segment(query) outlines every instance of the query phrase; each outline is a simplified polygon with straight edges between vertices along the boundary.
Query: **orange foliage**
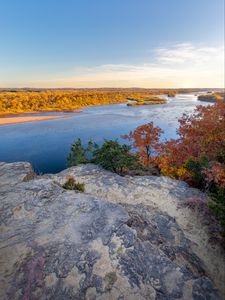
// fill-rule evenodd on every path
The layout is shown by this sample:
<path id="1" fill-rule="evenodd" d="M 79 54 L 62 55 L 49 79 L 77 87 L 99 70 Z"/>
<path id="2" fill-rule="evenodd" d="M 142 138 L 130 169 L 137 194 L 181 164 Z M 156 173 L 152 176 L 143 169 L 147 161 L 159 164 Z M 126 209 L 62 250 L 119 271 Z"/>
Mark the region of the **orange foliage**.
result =
<path id="1" fill-rule="evenodd" d="M 210 162 L 210 167 L 205 169 L 204 172 L 204 173 L 206 176 L 206 180 L 208 183 L 212 183 L 213 182 L 217 184 L 219 186 L 223 188 L 225 188 L 225 164 L 220 163 L 215 161 L 211 161 L 213 162 Z"/>
<path id="2" fill-rule="evenodd" d="M 6 90 L 0 89 L 0 115 L 34 112 L 55 111 L 67 111 L 88 106 L 118 103 L 127 102 L 127 100 L 132 99 L 143 104 L 159 104 L 166 103 L 166 101 L 155 96 L 155 95 L 159 95 L 171 93 L 182 93 L 194 91 L 198 91 L 201 89 L 171 90 L 165 90 L 161 89 L 157 90 L 153 89 L 33 89 L 35 90 L 29 89 Z M 148 102 L 148 100 L 155 100 Z"/>
<path id="3" fill-rule="evenodd" d="M 155 162 L 157 152 L 158 152 L 160 144 L 159 143 L 160 134 L 163 132 L 159 127 L 154 127 L 153 122 L 137 127 L 134 131 L 132 131 L 127 135 L 121 136 L 125 139 L 129 139 L 127 140 L 132 141 L 132 147 L 136 150 L 136 154 L 139 158 L 141 163 L 148 167 L 151 164 Z"/>
<path id="4" fill-rule="evenodd" d="M 0 91 L 0 115 L 34 112 L 57 111 L 69 111 L 88 106 L 119 103 L 126 102 L 130 99 L 134 99 L 142 102 L 149 99 L 157 99 L 153 96 L 156 92 L 163 93 L 163 90 L 159 91 L 154 90 L 136 89 L 122 89 L 104 90 L 106 89 L 92 90 L 59 90 L 27 90 L 5 91 Z"/>
<path id="5" fill-rule="evenodd" d="M 180 128 L 178 129 L 179 139 L 175 140 L 171 140 L 162 145 L 162 150 L 159 165 L 163 174 L 183 179 L 191 175 L 187 170 L 185 175 L 181 170 L 184 166 L 184 163 L 190 158 L 197 160 L 204 156 L 208 158 L 209 161 L 216 161 L 223 164 L 225 156 L 225 102 L 220 101 L 212 106 L 202 107 L 204 106 L 198 106 L 194 114 L 189 116 L 185 115 L 179 120 Z M 180 176 L 181 172 L 182 176 Z"/>

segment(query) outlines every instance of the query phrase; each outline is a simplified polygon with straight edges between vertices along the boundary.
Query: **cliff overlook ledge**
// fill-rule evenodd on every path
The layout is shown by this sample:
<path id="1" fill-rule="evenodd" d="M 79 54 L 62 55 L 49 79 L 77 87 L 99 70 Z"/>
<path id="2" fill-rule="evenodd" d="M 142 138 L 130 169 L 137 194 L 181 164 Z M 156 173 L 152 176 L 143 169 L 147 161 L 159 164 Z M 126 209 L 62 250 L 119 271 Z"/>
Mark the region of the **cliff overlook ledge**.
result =
<path id="1" fill-rule="evenodd" d="M 188 198 L 196 196 L 205 198 L 204 194 L 182 182 L 165 177 L 141 176 L 121 176 L 108 172 L 93 164 L 81 165 L 67 169 L 57 174 L 50 174 L 39 176 L 34 173 L 30 164 L 25 162 L 16 163 L 0 163 L 1 239 L 0 256 L 0 299 L 44 299 L 64 300 L 71 299 L 113 299 L 128 300 L 161 299 L 165 300 L 180 299 L 223 299 L 225 295 L 225 254 L 221 246 L 210 241 L 207 225 L 203 223 L 197 213 L 182 205 Z M 74 191 L 66 190 L 62 187 L 70 175 L 74 176 L 77 181 L 85 184 L 85 192 L 81 193 Z"/>

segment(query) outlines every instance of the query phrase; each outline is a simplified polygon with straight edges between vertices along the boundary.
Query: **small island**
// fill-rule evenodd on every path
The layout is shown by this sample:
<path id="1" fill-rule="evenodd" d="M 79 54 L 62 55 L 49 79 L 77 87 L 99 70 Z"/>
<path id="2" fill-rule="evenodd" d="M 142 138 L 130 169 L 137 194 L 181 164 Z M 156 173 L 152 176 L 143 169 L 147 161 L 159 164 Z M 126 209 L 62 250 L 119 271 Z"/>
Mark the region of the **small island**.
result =
<path id="1" fill-rule="evenodd" d="M 164 99 L 156 96 L 151 96 L 146 99 L 144 98 L 136 99 L 128 99 L 130 102 L 127 103 L 127 106 L 133 106 L 148 105 L 165 104 L 168 102 Z"/>
<path id="2" fill-rule="evenodd" d="M 221 92 L 222 93 L 209 93 L 201 95 L 198 96 L 198 100 L 203 101 L 215 103 L 215 102 L 223 100 L 224 102 L 225 98 L 225 93 Z"/>
<path id="3" fill-rule="evenodd" d="M 170 97 L 175 97 L 176 96 L 176 92 L 174 90 L 170 90 L 170 92 L 169 90 L 167 96 Z"/>

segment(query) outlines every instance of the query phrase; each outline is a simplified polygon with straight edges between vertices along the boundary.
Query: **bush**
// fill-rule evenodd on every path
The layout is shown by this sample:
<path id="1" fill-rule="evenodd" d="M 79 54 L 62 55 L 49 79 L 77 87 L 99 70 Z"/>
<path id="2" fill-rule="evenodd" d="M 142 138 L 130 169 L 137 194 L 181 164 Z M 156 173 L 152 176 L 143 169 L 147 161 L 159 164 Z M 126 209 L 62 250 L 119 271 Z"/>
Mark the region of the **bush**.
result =
<path id="1" fill-rule="evenodd" d="M 81 164 L 89 163 L 93 154 L 93 151 L 97 149 L 98 147 L 98 145 L 91 140 L 88 143 L 87 147 L 85 149 L 83 146 L 80 138 L 74 141 L 74 142 L 71 146 L 70 152 L 67 159 L 68 166 L 75 166 Z"/>
<path id="2" fill-rule="evenodd" d="M 82 183 L 76 182 L 74 177 L 73 176 L 69 176 L 67 180 L 63 186 L 64 189 L 71 190 L 76 190 L 82 192 L 86 191 L 85 190 L 85 187 L 84 183 Z"/>
<path id="3" fill-rule="evenodd" d="M 79 164 L 86 163 L 94 163 L 100 165 L 104 168 L 108 170 L 122 175 L 127 170 L 136 168 L 140 168 L 140 164 L 138 164 L 138 158 L 130 153 L 131 147 L 127 145 L 123 144 L 119 144 L 118 141 L 109 140 L 105 140 L 102 146 L 100 147 L 94 142 L 91 139 L 88 143 L 88 146 L 85 148 L 83 147 L 80 139 L 77 139 L 72 145 L 67 161 L 69 166 L 75 166 Z"/>
<path id="4" fill-rule="evenodd" d="M 70 152 L 68 157 L 67 160 L 69 166 L 75 166 L 79 164 L 87 163 L 87 160 L 85 150 L 82 145 L 81 140 L 79 137 L 71 146 Z"/>
<path id="5" fill-rule="evenodd" d="M 102 147 L 94 151 L 94 155 L 93 162 L 99 165 L 108 170 L 119 174 L 123 174 L 126 170 L 131 169 L 137 168 L 139 164 L 138 163 L 138 158 L 130 153 L 131 147 L 127 145 L 123 144 L 122 145 L 118 143 L 118 141 L 109 140 L 105 140 L 105 141 L 102 146 Z"/>
<path id="6" fill-rule="evenodd" d="M 77 182 L 77 184 L 76 182 L 74 186 L 75 190 L 82 192 L 85 192 L 85 187 L 84 183 Z"/>

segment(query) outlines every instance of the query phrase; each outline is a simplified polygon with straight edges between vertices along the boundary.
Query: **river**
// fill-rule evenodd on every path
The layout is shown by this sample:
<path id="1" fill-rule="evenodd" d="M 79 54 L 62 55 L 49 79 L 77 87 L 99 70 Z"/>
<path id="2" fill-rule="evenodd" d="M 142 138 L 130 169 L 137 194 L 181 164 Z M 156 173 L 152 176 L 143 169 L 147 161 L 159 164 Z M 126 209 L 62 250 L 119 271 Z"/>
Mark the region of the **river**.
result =
<path id="1" fill-rule="evenodd" d="M 66 167 L 66 160 L 71 144 L 76 138 L 80 137 L 85 144 L 91 138 L 100 144 L 104 139 L 120 139 L 120 135 L 128 133 L 139 125 L 152 121 L 164 130 L 163 139 L 175 138 L 177 136 L 176 131 L 179 125 L 178 120 L 184 113 L 189 113 L 193 112 L 197 105 L 210 105 L 207 103 L 198 101 L 194 94 L 180 94 L 173 98 L 169 98 L 167 104 L 159 105 L 139 106 L 127 107 L 126 103 L 91 107 L 85 108 L 82 113 L 75 113 L 71 114 L 65 113 L 50 113 L 47 115 L 63 115 L 68 116 L 65 118 L 26 123 L 22 123 L 0 126 L 0 161 L 10 162 L 19 161 L 30 161 L 36 171 L 42 173 L 55 173 L 60 171 Z"/>

